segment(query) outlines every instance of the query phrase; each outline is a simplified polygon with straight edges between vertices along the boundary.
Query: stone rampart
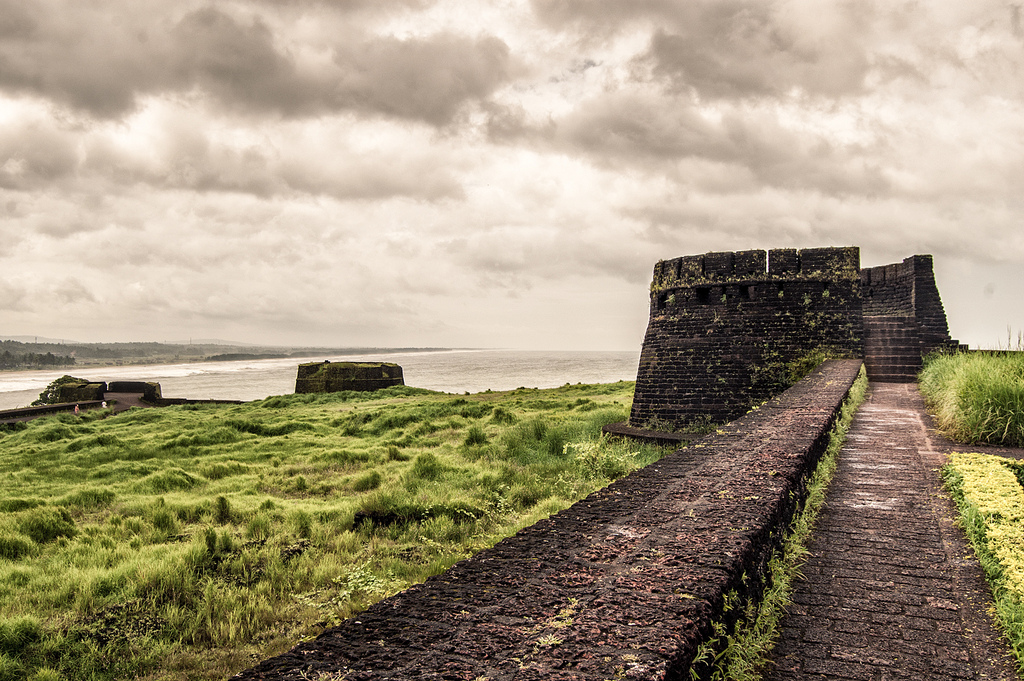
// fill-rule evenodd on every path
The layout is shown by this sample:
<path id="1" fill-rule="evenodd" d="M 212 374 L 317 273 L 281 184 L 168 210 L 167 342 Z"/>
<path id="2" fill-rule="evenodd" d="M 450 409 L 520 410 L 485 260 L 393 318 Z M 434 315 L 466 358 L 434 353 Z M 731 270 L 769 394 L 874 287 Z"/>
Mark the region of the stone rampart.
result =
<path id="1" fill-rule="evenodd" d="M 652 284 L 650 317 L 639 364 L 635 394 L 629 426 L 671 431 L 704 420 L 725 423 L 788 387 L 788 363 L 816 348 L 829 348 L 854 358 L 863 355 L 859 248 L 840 248 L 759 250 L 686 256 L 656 263 Z"/>
<path id="2" fill-rule="evenodd" d="M 769 559 L 806 495 L 807 480 L 827 446 L 830 429 L 862 363 L 855 361 L 828 361 L 803 381 L 740 419 L 501 542 L 437 576 L 381 602 L 322 635 L 235 677 L 250 680 L 329 678 L 354 680 L 457 679 L 584 681 L 623 678 L 680 680 L 707 677 L 709 670 L 692 664 L 702 644 L 714 638 L 714 623 L 731 626 L 746 602 L 761 597 Z"/>

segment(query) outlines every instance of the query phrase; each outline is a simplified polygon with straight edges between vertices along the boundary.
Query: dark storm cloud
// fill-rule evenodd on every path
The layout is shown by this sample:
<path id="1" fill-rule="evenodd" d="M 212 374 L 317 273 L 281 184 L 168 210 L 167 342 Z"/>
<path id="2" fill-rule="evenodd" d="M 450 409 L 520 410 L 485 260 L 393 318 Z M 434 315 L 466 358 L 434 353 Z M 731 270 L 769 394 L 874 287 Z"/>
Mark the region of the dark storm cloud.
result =
<path id="1" fill-rule="evenodd" d="M 0 279 L 0 310 L 11 311 L 23 310 L 28 309 L 27 292 L 24 286 L 12 283 L 4 279 Z"/>
<path id="2" fill-rule="evenodd" d="M 512 66 L 509 48 L 501 41 L 492 37 L 471 39 L 451 34 L 442 34 L 427 40 L 403 40 L 384 38 L 368 42 L 355 48 L 339 49 L 336 61 L 345 74 L 339 81 L 333 98 L 348 107 L 382 112 L 405 118 L 421 118 L 438 126 L 450 121 L 465 101 L 483 99 L 511 77 Z"/>
<path id="3" fill-rule="evenodd" d="M 300 77 L 291 59 L 274 47 L 274 37 L 269 27 L 258 18 L 243 23 L 212 7 L 208 7 L 186 15 L 172 30 L 169 58 L 174 81 L 182 88 L 193 84 L 215 99 L 229 106 L 255 110 L 279 110 L 285 113 L 294 113 L 311 106 L 317 84 Z"/>
<path id="4" fill-rule="evenodd" d="M 187 15 L 174 30 L 175 56 L 183 83 L 194 83 L 225 105 L 253 111 L 275 111 L 288 115 L 315 115 L 334 111 L 355 110 L 421 120 L 440 126 L 450 122 L 465 102 L 485 98 L 511 76 L 509 47 L 494 37 L 473 39 L 444 32 L 427 38 L 402 40 L 386 36 L 343 42 L 334 45 L 334 68 L 316 73 L 299 73 L 293 58 L 274 47 L 274 37 L 268 27 L 257 19 L 247 26 L 210 7 Z"/>
<path id="5" fill-rule="evenodd" d="M 535 11 L 547 24 L 559 27 L 575 24 L 602 35 L 645 18 L 658 26 L 651 36 L 649 47 L 641 61 L 649 64 L 655 75 L 667 79 L 677 90 L 692 90 L 704 97 L 731 98 L 785 94 L 795 87 L 811 93 L 833 96 L 860 91 L 870 65 L 865 49 L 855 41 L 864 21 L 846 6 L 829 4 L 820 11 L 832 15 L 827 23 L 792 16 L 800 8 L 786 7 L 786 3 L 760 0 L 698 0 L 685 2 L 650 0 L 627 4 L 614 0 L 532 0 Z"/>
<path id="6" fill-rule="evenodd" d="M 685 96 L 664 96 L 635 90 L 604 94 L 580 103 L 572 113 L 531 128 L 523 112 L 512 107 L 490 108 L 489 132 L 496 142 L 532 140 L 535 144 L 572 154 L 582 154 L 601 167 L 612 169 L 627 167 L 646 171 L 709 190 L 729 191 L 749 187 L 753 182 L 760 186 L 811 189 L 827 193 L 874 195 L 891 190 L 872 155 L 879 150 L 852 145 L 840 145 L 821 136 L 785 128 L 771 111 L 761 112 L 727 107 L 716 115 L 706 115 Z M 678 163 L 693 160 L 718 164 L 731 179 L 679 176 Z"/>
<path id="7" fill-rule="evenodd" d="M 41 96 L 100 118 L 117 118 L 133 112 L 143 95 L 198 92 L 224 108 L 255 113 L 272 113 L 288 116 L 311 116 L 351 110 L 425 121 L 434 125 L 448 124 L 467 101 L 484 99 L 511 77 L 511 58 L 507 45 L 493 37 L 470 38 L 450 33 L 404 39 L 355 32 L 329 48 L 335 57 L 328 64 L 304 65 L 261 16 L 236 17 L 212 6 L 187 13 L 182 18 L 97 15 L 77 6 L 65 7 L 67 15 L 41 5 L 28 10 L 10 0 L 0 0 L 0 30 L 6 34 L 0 46 L 0 89 Z M 92 24 L 82 31 L 75 21 Z"/>
<path id="8" fill-rule="evenodd" d="M 70 136 L 38 122 L 27 122 L 0 127 L 0 188 L 25 189 L 52 182 L 73 174 L 78 164 L 75 140 Z"/>
<path id="9" fill-rule="evenodd" d="M 831 35 L 829 41 L 805 40 L 798 30 L 779 21 L 770 4 L 738 0 L 731 2 L 680 4 L 684 11 L 673 29 L 659 30 L 652 37 L 649 53 L 656 74 L 668 77 L 678 89 L 694 89 L 703 96 L 722 97 L 779 96 L 798 86 L 809 93 L 836 96 L 860 91 L 869 66 L 866 54 L 847 34 Z"/>

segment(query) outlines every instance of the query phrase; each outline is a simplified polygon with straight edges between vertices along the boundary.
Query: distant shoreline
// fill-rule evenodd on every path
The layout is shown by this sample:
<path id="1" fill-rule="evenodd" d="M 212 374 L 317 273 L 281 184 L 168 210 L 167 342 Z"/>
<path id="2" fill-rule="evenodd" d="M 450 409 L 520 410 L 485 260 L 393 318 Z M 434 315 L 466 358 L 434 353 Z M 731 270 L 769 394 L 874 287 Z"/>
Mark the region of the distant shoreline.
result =
<path id="1" fill-rule="evenodd" d="M 78 369 L 90 369 L 107 367 L 142 366 L 230 361 L 247 361 L 273 359 L 306 358 L 313 356 L 366 355 L 408 353 L 422 353 L 485 350 L 480 348 L 414 347 L 392 348 L 371 348 L 365 347 L 343 348 L 285 348 L 263 347 L 246 348 L 250 352 L 238 352 L 238 346 L 208 345 L 182 346 L 152 343 L 117 343 L 113 344 L 69 344 L 62 347 L 74 357 L 74 364 L 0 366 L 0 372 L 12 372 L 54 370 L 64 370 L 68 373 Z M 18 343 L 16 350 L 23 354 L 30 353 L 53 352 L 53 343 Z M 114 352 L 126 352 L 120 356 L 108 356 Z M 183 348 L 200 352 L 183 352 Z M 8 346 L 15 342 L 7 341 L 4 345 Z M 137 353 L 141 348 L 146 352 Z M 137 354 L 129 354 L 133 349 Z M 77 356 L 79 352 L 86 356 Z"/>

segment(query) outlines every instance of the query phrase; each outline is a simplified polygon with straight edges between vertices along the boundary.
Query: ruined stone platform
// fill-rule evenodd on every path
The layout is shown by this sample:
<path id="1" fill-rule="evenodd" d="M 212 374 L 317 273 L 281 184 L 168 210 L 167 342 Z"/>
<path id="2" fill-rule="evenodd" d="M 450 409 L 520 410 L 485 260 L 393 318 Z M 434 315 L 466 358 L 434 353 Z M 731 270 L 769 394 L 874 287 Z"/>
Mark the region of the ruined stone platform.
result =
<path id="1" fill-rule="evenodd" d="M 977 450 L 948 442 L 934 432 L 915 383 L 871 383 L 869 397 L 856 415 L 809 548 L 811 557 L 802 569 L 805 578 L 798 583 L 771 670 L 765 677 L 771 681 L 825 679 L 873 680 L 906 679 L 984 679 L 1017 680 L 1007 647 L 1000 640 L 986 611 L 992 602 L 980 568 L 960 530 L 954 526 L 955 508 L 941 486 L 938 470 L 950 449 Z"/>

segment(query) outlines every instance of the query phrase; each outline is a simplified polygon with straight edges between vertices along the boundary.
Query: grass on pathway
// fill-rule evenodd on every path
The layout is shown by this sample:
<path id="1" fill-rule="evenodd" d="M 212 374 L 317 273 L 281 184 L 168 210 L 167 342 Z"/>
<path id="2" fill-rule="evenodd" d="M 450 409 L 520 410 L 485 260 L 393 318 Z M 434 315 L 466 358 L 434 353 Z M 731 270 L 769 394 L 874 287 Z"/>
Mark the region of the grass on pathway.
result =
<path id="1" fill-rule="evenodd" d="M 622 383 L 456 396 L 403 387 L 370 394 L 289 395 L 236 406 L 189 406 L 131 411 L 113 418 L 101 411 L 40 419 L 0 437 L 0 679 L 221 679 L 303 639 L 559 510 L 626 473 L 661 458 L 663 449 L 601 440 L 600 426 L 627 418 L 634 383 Z"/>
<path id="2" fill-rule="evenodd" d="M 865 398 L 868 382 L 863 368 L 843 403 L 839 417 L 830 434 L 829 443 L 808 483 L 808 494 L 803 506 L 791 522 L 781 548 L 770 557 L 767 587 L 760 602 L 749 604 L 732 635 L 721 631 L 718 639 L 707 642 L 697 657 L 711 668 L 710 678 L 714 681 L 758 681 L 766 668 L 781 634 L 781 623 L 792 598 L 794 580 L 800 577 L 800 570 L 809 555 L 806 547 L 825 500 L 826 493 L 837 468 L 839 454 L 854 416 Z M 712 661 L 711 654 L 715 648 L 721 648 Z M 695 664 L 690 673 L 693 678 L 699 665 Z"/>

